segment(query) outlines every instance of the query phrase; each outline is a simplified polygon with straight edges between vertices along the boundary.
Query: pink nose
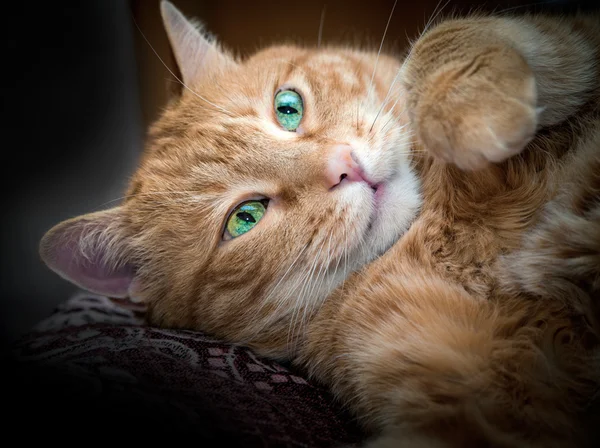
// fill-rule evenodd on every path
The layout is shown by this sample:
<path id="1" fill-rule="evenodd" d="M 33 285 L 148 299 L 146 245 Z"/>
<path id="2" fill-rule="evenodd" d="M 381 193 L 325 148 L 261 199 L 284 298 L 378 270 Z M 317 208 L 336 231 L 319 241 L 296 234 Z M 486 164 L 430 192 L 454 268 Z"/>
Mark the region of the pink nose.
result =
<path id="1" fill-rule="evenodd" d="M 329 158 L 327 163 L 325 177 L 328 189 L 330 189 L 335 187 L 343 181 L 348 182 L 367 182 L 363 175 L 360 167 L 353 157 L 352 152 L 352 147 L 348 145 L 335 145 L 330 152 Z"/>

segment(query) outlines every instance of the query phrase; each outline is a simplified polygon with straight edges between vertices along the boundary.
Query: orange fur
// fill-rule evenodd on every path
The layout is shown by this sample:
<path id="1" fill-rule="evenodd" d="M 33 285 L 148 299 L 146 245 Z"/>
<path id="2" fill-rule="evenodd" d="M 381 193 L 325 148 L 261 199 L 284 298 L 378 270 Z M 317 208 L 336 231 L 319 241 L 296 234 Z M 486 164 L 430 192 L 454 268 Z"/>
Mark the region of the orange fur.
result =
<path id="1" fill-rule="evenodd" d="M 150 130 L 148 147 L 131 182 L 126 201 L 117 209 L 59 224 L 42 241 L 42 257 L 59 273 L 55 252 L 71 234 L 77 248 L 105 248 L 104 258 L 136 266 L 130 293 L 146 302 L 151 324 L 204 330 L 229 341 L 247 344 L 261 354 L 278 358 L 288 357 L 330 388 L 355 411 L 367 428 L 382 434 L 370 443 L 374 446 L 426 446 L 563 447 L 591 445 L 587 432 L 594 423 L 591 408 L 600 383 L 597 307 L 600 296 L 600 22 L 597 17 L 555 18 L 536 16 L 520 18 L 477 17 L 444 21 L 418 39 L 405 61 L 367 51 L 343 48 L 308 49 L 292 46 L 273 46 L 239 61 L 208 42 L 179 53 L 179 64 L 191 64 L 181 54 L 209 54 L 206 67 L 189 66 L 183 70 L 186 87 Z M 331 191 L 322 184 L 330 147 L 351 143 L 368 171 L 386 186 L 383 215 L 373 222 L 372 192 L 363 185 L 349 184 Z M 271 199 L 266 216 L 249 234 L 223 242 L 223 225 L 231 206 L 257 195 Z M 273 95 L 281 85 L 293 85 L 305 98 L 305 115 L 297 134 L 279 130 L 273 111 Z M 197 37 L 191 31 L 179 38 L 175 27 L 170 34 L 174 47 Z M 103 231 L 75 232 L 83 223 L 96 222 Z"/>

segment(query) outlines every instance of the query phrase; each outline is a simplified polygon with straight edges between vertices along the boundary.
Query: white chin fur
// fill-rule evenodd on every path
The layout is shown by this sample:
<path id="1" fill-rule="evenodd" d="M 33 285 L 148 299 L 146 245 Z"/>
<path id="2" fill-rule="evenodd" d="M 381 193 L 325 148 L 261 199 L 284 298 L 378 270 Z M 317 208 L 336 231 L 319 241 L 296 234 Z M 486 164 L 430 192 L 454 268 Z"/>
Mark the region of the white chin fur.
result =
<path id="1" fill-rule="evenodd" d="M 418 214 L 422 205 L 421 182 L 411 167 L 411 163 L 406 155 L 410 152 L 410 134 L 399 129 L 394 137 L 386 139 L 377 150 L 361 147 L 358 155 L 366 172 L 377 182 L 383 181 L 383 194 L 379 199 L 377 206 L 377 214 L 365 236 L 362 248 L 355 257 L 357 268 L 381 255 L 393 245 L 408 229 Z"/>
<path id="2" fill-rule="evenodd" d="M 370 261 L 379 256 L 392 246 L 408 229 L 416 217 L 420 209 L 422 202 L 419 179 L 406 162 L 398 167 L 397 175 L 385 184 L 385 189 L 377 208 L 377 215 L 365 239 L 363 252 L 361 256 L 363 263 Z"/>

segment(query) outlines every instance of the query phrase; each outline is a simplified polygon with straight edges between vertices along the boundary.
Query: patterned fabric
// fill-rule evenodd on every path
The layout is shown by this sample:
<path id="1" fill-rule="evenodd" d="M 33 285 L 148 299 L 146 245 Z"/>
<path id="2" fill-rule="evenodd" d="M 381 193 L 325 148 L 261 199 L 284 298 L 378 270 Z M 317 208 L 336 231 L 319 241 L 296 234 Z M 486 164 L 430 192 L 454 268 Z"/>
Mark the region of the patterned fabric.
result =
<path id="1" fill-rule="evenodd" d="M 176 434 L 191 433 L 197 441 L 222 445 L 312 447 L 350 445 L 361 440 L 361 433 L 353 422 L 321 387 L 310 383 L 288 367 L 260 358 L 246 348 L 223 343 L 196 332 L 153 328 L 144 325 L 143 316 L 134 310 L 125 308 L 104 297 L 80 294 L 59 307 L 56 313 L 44 321 L 15 345 L 14 352 L 18 362 L 21 382 L 36 401 L 34 408 L 41 413 L 40 402 L 48 407 L 43 419 L 55 416 L 54 423 L 75 419 L 79 428 L 88 427 L 95 429 L 108 425 L 133 428 L 132 432 Z M 53 402 L 66 404 L 69 409 L 65 414 L 57 414 Z"/>

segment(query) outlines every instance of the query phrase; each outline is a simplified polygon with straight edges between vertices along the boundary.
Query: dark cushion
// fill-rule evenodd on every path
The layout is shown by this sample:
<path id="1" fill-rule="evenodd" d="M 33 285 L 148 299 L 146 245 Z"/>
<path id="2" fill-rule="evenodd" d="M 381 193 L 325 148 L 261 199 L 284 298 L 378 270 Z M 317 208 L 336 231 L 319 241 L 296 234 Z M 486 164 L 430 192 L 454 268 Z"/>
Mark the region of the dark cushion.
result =
<path id="1" fill-rule="evenodd" d="M 258 357 L 247 348 L 227 344 L 196 332 L 145 327 L 142 317 L 134 311 L 117 305 L 109 299 L 88 294 L 80 294 L 61 306 L 54 314 L 17 342 L 13 352 L 14 391 L 18 399 L 15 405 L 38 432 L 44 426 L 52 430 L 63 427 L 76 428 L 97 438 L 117 430 L 141 437 L 193 435 L 195 441 L 226 446 L 305 446 L 312 447 L 350 445 L 363 439 L 361 432 L 354 422 L 321 386 L 308 381 L 292 368 Z"/>

